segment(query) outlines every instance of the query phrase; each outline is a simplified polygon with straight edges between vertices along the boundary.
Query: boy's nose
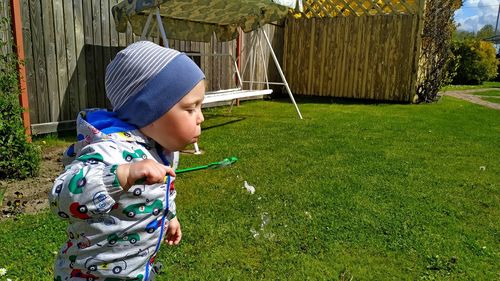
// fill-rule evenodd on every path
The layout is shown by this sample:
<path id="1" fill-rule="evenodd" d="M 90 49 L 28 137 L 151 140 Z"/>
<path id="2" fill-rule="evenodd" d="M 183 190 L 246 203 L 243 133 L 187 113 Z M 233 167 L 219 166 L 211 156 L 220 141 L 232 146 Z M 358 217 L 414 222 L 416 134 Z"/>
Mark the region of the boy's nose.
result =
<path id="1" fill-rule="evenodd" d="M 200 109 L 197 120 L 197 124 L 202 124 L 200 123 L 204 122 L 204 116 L 201 110 L 202 109 Z"/>

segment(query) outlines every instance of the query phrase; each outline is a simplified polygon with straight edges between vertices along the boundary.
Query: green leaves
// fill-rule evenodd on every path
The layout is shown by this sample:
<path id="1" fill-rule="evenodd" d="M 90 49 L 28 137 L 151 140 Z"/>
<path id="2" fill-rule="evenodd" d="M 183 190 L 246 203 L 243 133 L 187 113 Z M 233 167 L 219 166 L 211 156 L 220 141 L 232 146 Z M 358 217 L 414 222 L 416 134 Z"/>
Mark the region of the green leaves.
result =
<path id="1" fill-rule="evenodd" d="M 491 80 L 497 76 L 497 68 L 498 64 L 495 53 L 496 53 L 495 49 L 492 43 L 479 40 L 475 38 L 470 38 L 466 39 L 453 41 L 451 47 L 454 57 L 454 63 L 459 66 L 456 71 L 456 75 L 453 80 L 453 84 L 480 84 L 485 81 Z"/>
<path id="2" fill-rule="evenodd" d="M 21 116 L 23 110 L 19 102 L 20 89 L 19 88 L 17 66 L 17 57 L 11 53 L 0 54 L 0 154 L 0 179 L 8 178 L 17 179 L 22 179 L 31 176 L 36 175 L 38 171 L 41 157 L 39 148 L 28 142 Z M 5 30 L 9 27 L 8 22 L 4 19 L 0 19 L 0 30 Z M 3 38 L 0 42 L 0 46 L 12 44 L 9 40 L 4 42 Z"/>

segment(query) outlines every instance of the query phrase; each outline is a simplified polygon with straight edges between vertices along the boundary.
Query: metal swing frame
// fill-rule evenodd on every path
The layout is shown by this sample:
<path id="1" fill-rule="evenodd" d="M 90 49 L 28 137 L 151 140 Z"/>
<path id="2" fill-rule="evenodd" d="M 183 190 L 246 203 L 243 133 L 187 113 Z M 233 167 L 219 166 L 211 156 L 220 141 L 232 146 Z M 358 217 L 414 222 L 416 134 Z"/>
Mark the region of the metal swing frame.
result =
<path id="1" fill-rule="evenodd" d="M 262 97 L 270 94 L 274 91 L 268 87 L 271 85 L 279 85 L 284 86 L 294 106 L 299 118 L 303 119 L 302 115 L 294 98 L 288 83 L 274 51 L 268 36 L 266 32 L 263 28 L 259 27 L 251 38 L 249 54 L 244 66 L 241 74 L 236 61 L 240 55 L 238 53 L 236 58 L 231 52 L 227 53 L 185 53 L 189 56 L 229 56 L 232 61 L 237 81 L 237 88 L 206 92 L 205 98 L 202 105 L 206 105 L 226 101 L 231 101 L 231 110 L 236 100 L 244 98 L 257 97 Z M 158 29 L 165 47 L 169 47 L 169 42 L 163 24 L 160 12 L 160 8 L 156 7 L 154 12 L 150 12 L 142 31 L 141 40 L 145 40 L 150 31 L 151 22 L 154 14 L 156 17 Z M 264 41 L 269 49 L 272 58 L 281 78 L 282 82 L 272 82 L 268 81 L 268 73 L 266 60 L 262 41 Z M 259 48 L 260 54 L 260 60 L 262 60 L 264 67 L 265 81 L 254 81 L 255 73 L 255 67 L 256 63 L 259 58 L 259 54 L 257 54 L 257 47 Z M 250 64 L 250 80 L 246 81 L 242 79 L 242 72 L 244 75 L 249 64 Z M 254 84 L 265 84 L 267 89 L 259 90 L 253 89 Z M 200 154 L 199 146 L 196 142 L 194 145 L 195 150 L 194 154 Z M 243 89 L 243 84 L 248 84 L 250 89 L 248 90 Z M 247 47 L 245 46 L 240 53 Z"/>

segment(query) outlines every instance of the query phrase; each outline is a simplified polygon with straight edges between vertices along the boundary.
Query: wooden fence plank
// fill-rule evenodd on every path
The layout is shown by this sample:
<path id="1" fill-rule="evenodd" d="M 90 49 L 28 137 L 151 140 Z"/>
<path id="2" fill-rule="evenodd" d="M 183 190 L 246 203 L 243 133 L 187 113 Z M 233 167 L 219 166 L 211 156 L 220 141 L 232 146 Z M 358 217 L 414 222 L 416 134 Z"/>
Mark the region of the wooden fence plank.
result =
<path id="1" fill-rule="evenodd" d="M 25 53 L 26 80 L 28 92 L 29 107 L 30 109 L 30 120 L 32 124 L 40 123 L 39 116 L 39 112 L 38 107 L 37 96 L 29 94 L 36 90 L 37 85 L 36 83 L 35 62 L 33 54 L 33 44 L 32 40 L 31 31 L 30 18 L 31 20 L 29 5 L 29 0 L 23 0 L 21 3 L 22 10 L 21 10 L 23 22 L 23 38 Z"/>
<path id="2" fill-rule="evenodd" d="M 342 61 L 340 66 L 342 70 L 341 72 L 340 79 L 341 86 L 339 90 L 340 94 L 340 97 L 347 97 L 346 92 L 346 86 L 347 72 L 346 72 L 348 56 L 348 51 L 352 46 L 350 45 L 348 40 L 350 37 L 349 27 L 347 23 L 347 19 L 346 18 L 342 18 L 342 29 L 343 33 L 344 43 L 342 46 L 342 52 L 341 57 Z"/>
<path id="3" fill-rule="evenodd" d="M 308 41 L 309 45 L 308 68 L 307 66 L 308 71 L 307 82 L 308 80 L 307 87 L 307 92 L 312 93 L 312 85 L 314 74 L 314 68 L 315 56 L 314 58 L 315 52 L 315 47 L 316 23 L 316 19 L 313 18 L 311 21 L 311 31 L 309 34 L 310 36 Z"/>
<path id="4" fill-rule="evenodd" d="M 96 80 L 96 106 L 102 108 L 106 106 L 104 95 L 104 64 L 102 32 L 101 7 L 101 0 L 92 0 L 93 3 L 92 8 L 92 12 L 93 40 L 94 40 L 93 44 L 95 52 L 94 53 L 94 65 Z"/>
<path id="5" fill-rule="evenodd" d="M 75 1 L 63 1 L 64 23 L 64 27 L 66 43 L 67 73 L 68 85 L 66 90 L 65 99 L 69 99 L 69 109 L 68 116 L 65 120 L 68 118 L 75 118 L 80 108 L 79 92 L 78 83 L 77 61 L 78 57 L 76 47 L 75 23 L 75 19 L 73 3 Z"/>
<path id="6" fill-rule="evenodd" d="M 326 36 L 322 36 L 320 35 L 325 34 L 326 29 L 328 29 L 328 26 L 324 24 L 324 20 L 321 20 L 321 25 L 320 23 L 321 30 L 319 30 L 319 34 L 318 38 L 321 42 L 321 48 L 319 52 L 320 56 L 319 75 L 319 85 L 318 92 L 320 96 L 324 96 L 325 94 L 324 87 L 325 67 L 327 60 L 326 61 L 326 56 L 327 44 L 329 40 L 327 40 Z"/>
<path id="7" fill-rule="evenodd" d="M 86 70 L 87 94 L 87 107 L 97 107 L 97 85 L 95 67 L 95 51 L 94 42 L 93 9 L 93 0 L 82 0 L 83 8 L 83 16 L 84 36 L 84 40 L 85 62 Z"/>
<path id="8" fill-rule="evenodd" d="M 111 56 L 110 59 L 113 59 L 116 55 L 116 54 L 119 50 L 120 38 L 118 33 L 116 30 L 115 23 L 113 18 L 111 9 L 114 5 L 118 3 L 118 0 L 110 0 L 109 2 L 108 15 L 109 22 L 110 36 L 110 52 Z"/>
<path id="9" fill-rule="evenodd" d="M 100 0 L 101 4 L 101 33 L 102 39 L 101 46 L 103 58 L 101 66 L 102 74 L 102 92 L 100 92 L 101 96 L 104 101 L 103 107 L 112 108 L 110 103 L 106 96 L 105 91 L 105 71 L 107 66 L 111 60 L 112 55 L 111 54 L 111 37 L 110 24 L 111 26 L 110 19 L 110 0 Z"/>
<path id="10" fill-rule="evenodd" d="M 360 87 L 360 82 L 362 75 L 361 70 L 361 66 L 364 61 L 364 50 L 366 48 L 354 48 L 355 52 L 354 56 L 355 58 L 353 61 L 353 76 L 354 76 L 352 84 L 352 95 L 356 98 L 360 98 L 361 94 Z M 356 33 L 354 34 L 355 38 L 354 46 L 363 46 L 363 37 L 365 30 L 364 19 L 367 17 L 355 17 L 355 24 L 357 27 Z"/>
<path id="11" fill-rule="evenodd" d="M 327 42 L 326 49 L 328 50 L 324 53 L 326 54 L 325 61 L 325 69 L 323 83 L 325 83 L 325 90 L 322 96 L 333 96 L 333 77 L 335 64 L 333 63 L 334 59 L 332 55 L 335 52 L 331 51 L 336 47 L 333 40 L 326 40 Z M 326 28 L 326 33 L 333 38 L 335 38 L 336 31 L 334 25 L 330 24 L 331 20 L 330 18 L 326 18 L 323 23 Z"/>
<path id="12" fill-rule="evenodd" d="M 64 22 L 63 0 L 53 0 L 53 7 L 54 29 L 59 31 L 54 33 L 54 36 L 53 40 L 55 41 L 56 49 L 56 56 L 57 74 L 58 86 L 59 104 L 60 112 L 58 120 L 67 120 L 72 117 L 70 115 L 69 104 L 69 100 L 66 96 L 66 91 L 68 87 L 68 72 L 66 52 L 67 47 L 64 29 L 65 29 Z"/>
<path id="13" fill-rule="evenodd" d="M 385 47 L 381 43 L 385 41 L 385 34 L 381 33 L 383 22 L 383 16 L 379 16 L 375 19 L 377 19 L 377 24 L 374 25 L 373 33 L 372 34 L 373 46 L 379 46 L 374 51 L 375 55 L 373 59 L 372 64 L 374 64 L 374 76 L 372 76 L 371 85 L 371 92 L 370 99 L 380 99 L 383 94 L 382 91 L 382 85 L 381 81 L 384 55 L 381 50 Z"/>
<path id="14" fill-rule="evenodd" d="M 355 68 L 356 61 L 359 60 L 358 50 L 362 48 L 352 47 L 348 49 L 348 65 L 347 74 L 350 79 L 347 79 L 346 88 L 346 95 L 356 97 L 356 94 L 354 90 L 354 85 L 356 82 L 357 77 Z M 349 17 L 349 25 L 352 25 L 351 34 L 349 37 L 350 45 L 353 46 L 361 46 L 356 43 L 357 34 L 359 34 L 360 22 L 358 21 L 359 17 Z"/>
<path id="15" fill-rule="evenodd" d="M 360 72 L 361 71 L 362 72 L 361 79 L 361 85 L 359 95 L 360 98 L 366 98 L 366 93 L 367 93 L 369 89 L 368 79 L 368 72 L 370 65 L 371 59 L 370 61 L 371 55 L 371 48 L 369 47 L 365 47 L 363 51 L 364 58 Z M 369 36 L 368 35 L 372 27 L 368 25 L 370 18 L 368 17 L 363 17 L 362 25 L 366 27 L 364 29 L 363 44 L 367 45 L 367 40 L 368 42 Z"/>
<path id="16" fill-rule="evenodd" d="M 85 42 L 84 33 L 85 31 L 83 13 L 83 5 L 82 1 L 86 0 L 74 0 L 74 13 L 75 45 L 77 65 L 77 73 L 76 75 L 78 83 L 78 94 L 80 110 L 88 107 L 87 98 L 87 89 L 86 68 L 85 59 L 86 61 L 85 50 Z"/>
<path id="17" fill-rule="evenodd" d="M 0 18 L 6 18 L 8 22 L 5 29 L 4 30 L 0 30 L 0 35 L 2 42 L 8 42 L 13 39 L 9 28 L 7 28 L 11 26 L 11 17 L 10 13 L 11 9 L 10 5 L 10 1 L 4 1 L 0 2 Z M 13 51 L 10 44 L 6 44 L 2 46 L 1 45 L 0 54 L 9 54 Z"/>
<path id="18" fill-rule="evenodd" d="M 57 120 L 59 113 L 59 107 L 57 89 L 57 81 L 54 79 L 47 79 L 47 73 L 56 73 L 55 62 L 55 43 L 50 43 L 43 37 L 46 33 L 46 37 L 50 37 L 50 30 L 53 30 L 53 25 L 46 22 L 42 23 L 42 12 L 40 2 L 35 0 L 31 0 L 30 4 L 31 26 L 43 27 L 43 29 L 37 29 L 33 28 L 31 33 L 32 37 L 34 60 L 36 74 L 38 103 L 39 116 L 39 122 L 49 122 L 52 120 Z M 50 6 L 49 6 L 43 11 L 47 11 L 43 16 L 52 16 Z"/>

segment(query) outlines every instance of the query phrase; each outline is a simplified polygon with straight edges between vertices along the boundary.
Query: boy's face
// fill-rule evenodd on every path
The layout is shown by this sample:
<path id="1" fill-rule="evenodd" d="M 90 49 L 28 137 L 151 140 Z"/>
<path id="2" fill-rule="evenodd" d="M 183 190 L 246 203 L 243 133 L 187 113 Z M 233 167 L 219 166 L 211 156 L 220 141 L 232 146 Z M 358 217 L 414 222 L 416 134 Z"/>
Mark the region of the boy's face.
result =
<path id="1" fill-rule="evenodd" d="M 197 142 L 201 132 L 201 123 L 205 120 L 201 111 L 201 107 L 205 92 L 205 85 L 202 79 L 197 85 L 164 115 L 150 124 L 140 129 L 141 132 L 154 140 L 166 150 L 171 152 L 183 149 L 187 145 L 191 143 Z"/>

